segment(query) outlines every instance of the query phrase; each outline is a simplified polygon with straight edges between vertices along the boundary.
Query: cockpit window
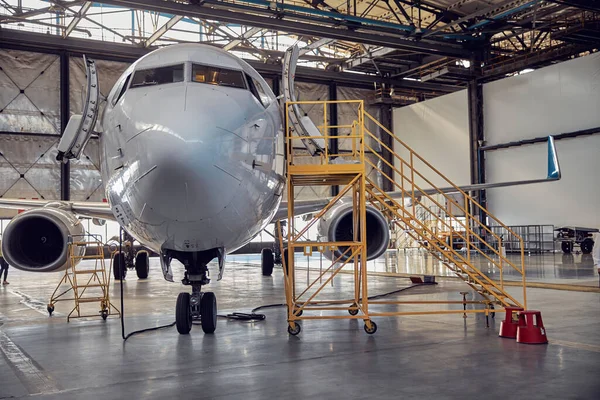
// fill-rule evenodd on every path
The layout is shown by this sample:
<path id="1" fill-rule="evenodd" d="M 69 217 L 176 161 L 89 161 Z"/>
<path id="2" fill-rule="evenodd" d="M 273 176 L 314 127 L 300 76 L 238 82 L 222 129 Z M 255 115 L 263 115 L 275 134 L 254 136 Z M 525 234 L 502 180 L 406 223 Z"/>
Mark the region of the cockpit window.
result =
<path id="1" fill-rule="evenodd" d="M 122 97 L 126 91 L 130 80 L 131 78 L 131 74 L 129 74 L 126 78 L 126 79 L 121 81 L 116 91 L 116 95 L 113 100 L 112 104 L 115 105 Z"/>
<path id="2" fill-rule="evenodd" d="M 197 82 L 215 85 L 233 87 L 244 89 L 246 89 L 246 84 L 243 75 L 241 71 L 226 69 L 224 68 L 193 64 L 192 69 L 192 81 Z"/>
<path id="3" fill-rule="evenodd" d="M 130 87 L 133 88 L 144 86 L 157 85 L 178 82 L 182 82 L 184 79 L 184 64 L 169 66 L 135 71 L 132 82 Z"/>
<path id="4" fill-rule="evenodd" d="M 253 94 L 263 105 L 266 109 L 270 105 L 272 100 L 262 86 L 260 82 L 246 74 L 246 78 L 250 87 L 250 89 Z"/>

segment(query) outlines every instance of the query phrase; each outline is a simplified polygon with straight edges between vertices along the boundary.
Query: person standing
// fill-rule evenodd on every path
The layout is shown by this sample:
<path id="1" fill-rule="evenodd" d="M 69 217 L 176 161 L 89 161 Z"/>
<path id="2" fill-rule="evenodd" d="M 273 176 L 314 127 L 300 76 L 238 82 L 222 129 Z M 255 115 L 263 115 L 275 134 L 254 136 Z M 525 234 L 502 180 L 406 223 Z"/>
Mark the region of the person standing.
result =
<path id="1" fill-rule="evenodd" d="M 3 279 L 2 284 L 4 285 L 8 285 L 9 283 L 6 279 L 8 278 L 7 277 L 9 265 L 4 258 L 2 254 L 2 250 L 1 241 L 0 242 L 0 278 L 1 278 L 3 273 Z"/>

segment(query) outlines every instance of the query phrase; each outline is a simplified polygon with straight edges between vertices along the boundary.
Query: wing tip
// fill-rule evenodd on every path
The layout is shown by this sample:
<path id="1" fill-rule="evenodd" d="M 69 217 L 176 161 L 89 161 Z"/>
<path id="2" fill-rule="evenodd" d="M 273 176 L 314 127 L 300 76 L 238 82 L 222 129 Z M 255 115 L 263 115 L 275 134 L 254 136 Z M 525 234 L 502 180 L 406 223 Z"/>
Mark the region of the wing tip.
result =
<path id="1" fill-rule="evenodd" d="M 554 137 L 550 135 L 548 138 L 548 173 L 547 180 L 559 180 L 562 176 L 557 155 L 556 147 L 555 146 Z"/>

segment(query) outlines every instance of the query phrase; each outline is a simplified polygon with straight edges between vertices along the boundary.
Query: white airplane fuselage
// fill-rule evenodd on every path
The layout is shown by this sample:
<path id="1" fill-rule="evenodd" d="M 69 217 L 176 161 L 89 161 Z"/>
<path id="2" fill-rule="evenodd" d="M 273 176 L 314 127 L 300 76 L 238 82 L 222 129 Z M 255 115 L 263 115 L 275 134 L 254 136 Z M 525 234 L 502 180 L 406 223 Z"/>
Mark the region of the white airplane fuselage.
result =
<path id="1" fill-rule="evenodd" d="M 131 65 L 119 79 L 109 94 L 101 122 L 101 172 L 111 209 L 119 224 L 144 245 L 155 251 L 195 252 L 218 248 L 230 252 L 249 242 L 271 221 L 279 205 L 284 185 L 284 140 L 280 110 L 275 96 L 263 78 L 249 65 L 235 56 L 214 47 L 196 44 L 173 45 L 153 52 Z M 229 71 L 241 71 L 246 81 L 246 88 L 207 83 L 205 76 L 192 75 L 194 65 L 223 68 Z M 181 81 L 166 83 L 147 83 L 130 88 L 135 72 L 183 64 L 183 77 Z M 258 83 L 264 89 L 262 102 L 250 88 Z"/>

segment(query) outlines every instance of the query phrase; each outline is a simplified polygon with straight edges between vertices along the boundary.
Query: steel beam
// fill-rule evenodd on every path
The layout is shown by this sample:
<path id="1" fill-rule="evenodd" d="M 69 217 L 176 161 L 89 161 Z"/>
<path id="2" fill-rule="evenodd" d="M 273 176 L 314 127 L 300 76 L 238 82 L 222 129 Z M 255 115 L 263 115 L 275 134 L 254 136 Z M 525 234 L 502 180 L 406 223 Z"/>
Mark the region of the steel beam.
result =
<path id="1" fill-rule="evenodd" d="M 374 59 L 378 57 L 384 56 L 392 52 L 396 51 L 396 49 L 389 48 L 385 47 L 380 47 L 375 50 L 371 51 L 371 48 L 367 48 L 368 52 L 364 54 L 360 55 L 353 59 L 348 60 L 345 64 L 345 69 L 351 69 L 357 66 L 361 65 Z"/>
<path id="2" fill-rule="evenodd" d="M 461 46 L 424 41 L 416 41 L 405 37 L 404 33 L 391 31 L 372 33 L 368 33 L 364 31 L 370 29 L 366 26 L 361 26 L 355 29 L 343 29 L 338 26 L 324 26 L 330 20 L 324 18 L 318 23 L 297 22 L 291 19 L 300 19 L 304 18 L 302 14 L 279 15 L 278 18 L 273 18 L 275 12 L 267 9 L 249 8 L 249 10 L 212 8 L 191 4 L 157 0 L 103 0 L 102 3 L 129 8 L 140 9 L 177 15 L 216 20 L 227 23 L 231 23 L 282 31 L 294 34 L 316 36 L 332 39 L 349 41 L 387 47 L 462 58 L 470 58 L 472 53 Z M 258 15 L 250 12 L 262 12 L 268 15 Z"/>
<path id="3" fill-rule="evenodd" d="M 299 50 L 299 56 L 305 55 L 305 54 L 309 52 L 317 49 L 321 47 L 329 44 L 335 42 L 335 40 L 329 39 L 320 39 L 318 40 L 313 42 L 304 47 Z"/>
<path id="4" fill-rule="evenodd" d="M 144 47 L 148 48 L 157 40 L 161 37 L 170 29 L 176 24 L 184 18 L 183 16 L 176 15 L 178 16 L 174 16 L 163 25 L 154 32 L 149 38 L 144 41 Z"/>
<path id="5" fill-rule="evenodd" d="M 61 137 L 65 130 L 70 117 L 69 88 L 69 60 L 70 56 L 67 51 L 62 51 L 60 54 L 60 112 Z M 68 160 L 65 162 L 60 162 L 60 192 L 61 200 L 70 200 L 70 164 Z"/>
<path id="6" fill-rule="evenodd" d="M 338 125 L 338 103 L 329 103 L 328 111 L 329 121 L 329 125 L 334 126 Z M 329 101 L 337 101 L 338 98 L 337 93 L 337 85 L 334 81 L 329 84 Z M 339 150 L 337 138 L 329 139 L 329 152 L 332 154 L 337 154 Z M 336 197 L 339 193 L 339 186 L 331 186 L 331 195 Z M 338 128 L 331 128 L 328 135 L 333 136 L 337 136 L 338 132 Z"/>
<path id="7" fill-rule="evenodd" d="M 381 124 L 391 132 L 393 132 L 393 106 L 386 104 L 380 105 L 380 118 Z M 389 149 L 393 150 L 395 141 L 392 136 L 386 133 L 381 133 L 380 138 L 382 141 Z M 394 154 L 382 146 L 381 153 L 382 157 L 394 166 L 395 160 Z M 395 173 L 392 168 L 387 163 L 383 163 L 382 170 L 388 177 L 393 177 Z M 388 179 L 383 179 L 383 189 L 386 191 L 394 191 L 395 189 L 393 183 Z"/>
<path id="8" fill-rule="evenodd" d="M 0 31 L 0 47 L 37 52 L 42 52 L 58 54 L 62 51 L 69 51 L 73 57 L 85 54 L 91 58 L 127 62 L 133 62 L 156 48 L 146 48 L 128 44 L 107 42 L 71 37 L 64 39 L 59 36 L 4 29 Z M 296 78 L 301 81 L 314 82 L 324 84 L 334 81 L 339 85 L 352 87 L 373 88 L 373 83 L 392 85 L 397 88 L 401 87 L 425 91 L 434 91 L 442 93 L 448 93 L 463 89 L 459 86 L 424 83 L 399 79 L 389 79 L 371 75 L 328 71 L 320 69 L 298 66 L 296 73 Z M 281 66 L 277 64 L 271 64 L 250 60 L 246 61 L 260 73 L 270 77 L 281 75 Z"/>
<path id="9" fill-rule="evenodd" d="M 489 145 L 480 147 L 481 152 L 487 151 L 491 151 L 526 145 L 534 144 L 539 143 L 545 143 L 549 140 L 547 136 L 543 136 L 530 139 L 525 139 L 523 140 L 510 142 L 493 145 Z M 578 137 L 582 136 L 586 136 L 600 134 L 600 127 L 596 127 L 594 128 L 564 133 L 556 134 L 552 135 L 555 141 L 565 139 L 569 139 Z"/>
<path id="10" fill-rule="evenodd" d="M 254 35 L 262 31 L 262 28 L 260 28 L 254 27 L 245 32 L 237 39 L 233 40 L 227 44 L 222 48 L 227 51 L 228 51 L 234 48 L 240 44 L 245 40 L 249 39 L 250 38 Z"/>
<path id="11" fill-rule="evenodd" d="M 94 3 L 87 1 L 89 2 L 85 2 L 79 11 L 76 17 L 73 18 L 73 19 L 67 27 L 64 32 L 63 35 L 64 38 L 68 37 L 75 28 L 77 25 L 87 13 L 89 9 L 92 5 Z"/>

